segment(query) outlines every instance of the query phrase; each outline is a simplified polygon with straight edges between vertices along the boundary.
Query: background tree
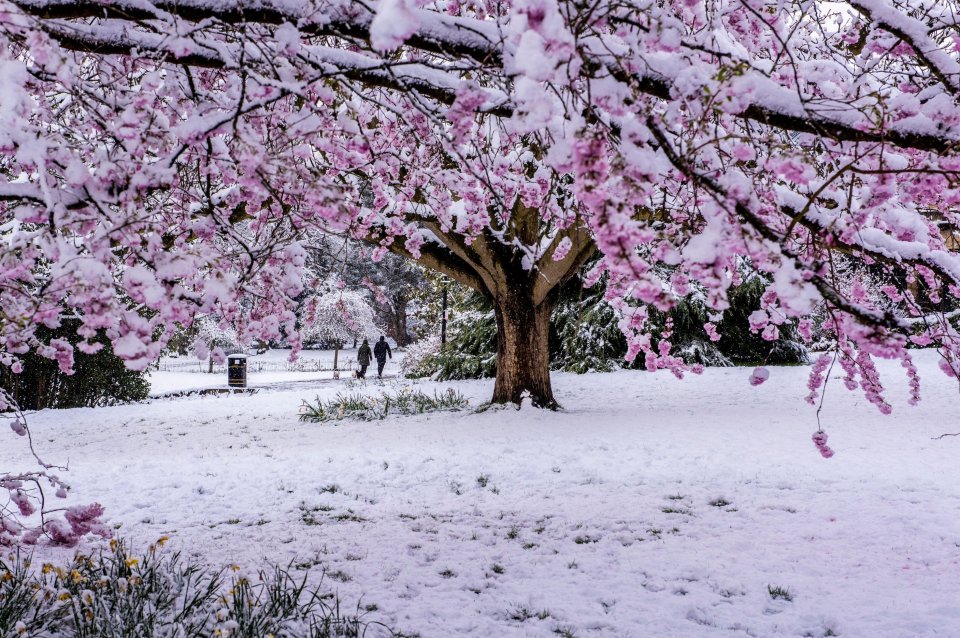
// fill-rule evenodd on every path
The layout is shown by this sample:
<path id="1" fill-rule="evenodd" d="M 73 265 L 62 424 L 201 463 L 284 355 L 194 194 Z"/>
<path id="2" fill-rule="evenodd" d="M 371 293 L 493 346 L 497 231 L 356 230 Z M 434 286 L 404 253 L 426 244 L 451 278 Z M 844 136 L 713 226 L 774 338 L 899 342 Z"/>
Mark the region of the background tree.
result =
<path id="1" fill-rule="evenodd" d="M 424 271 L 410 260 L 393 254 L 378 254 L 375 259 L 371 248 L 364 243 L 327 235 L 320 235 L 308 244 L 311 268 L 315 271 L 336 273 L 346 287 L 355 290 L 367 290 L 370 305 L 375 308 L 379 325 L 383 326 L 387 334 L 401 347 L 408 344 L 411 336 L 408 325 L 409 306 L 415 293 L 425 281 Z"/>
<path id="2" fill-rule="evenodd" d="M 335 379 L 338 375 L 338 365 L 339 351 L 347 343 L 367 338 L 372 340 L 377 338 L 382 330 L 375 320 L 375 312 L 363 291 L 351 290 L 335 276 L 311 286 L 317 292 L 307 301 L 302 322 L 303 326 L 302 332 L 304 340 L 308 343 L 318 343 L 325 347 L 334 349 L 334 367 Z"/>

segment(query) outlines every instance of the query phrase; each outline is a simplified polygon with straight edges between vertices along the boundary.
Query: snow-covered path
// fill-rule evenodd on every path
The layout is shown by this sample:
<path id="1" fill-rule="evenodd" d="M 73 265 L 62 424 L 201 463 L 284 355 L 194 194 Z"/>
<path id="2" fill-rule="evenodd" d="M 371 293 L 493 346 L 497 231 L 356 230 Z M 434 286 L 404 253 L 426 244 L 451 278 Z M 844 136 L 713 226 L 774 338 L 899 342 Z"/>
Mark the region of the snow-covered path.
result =
<path id="1" fill-rule="evenodd" d="M 904 637 L 960 635 L 960 437 L 933 441 L 931 436 L 960 429 L 960 393 L 935 367 L 932 357 L 922 357 L 923 401 L 918 408 L 906 408 L 906 382 L 896 365 L 881 366 L 895 410 L 889 418 L 832 380 L 822 418 L 837 456 L 823 460 L 809 439 L 815 427 L 814 409 L 802 402 L 807 368 L 776 368 L 765 385 L 752 389 L 745 369 L 712 369 L 684 381 L 642 372 L 556 376 L 557 396 L 567 409 L 559 413 L 506 409 L 324 425 L 297 421 L 300 399 L 332 395 L 345 386 L 265 390 L 256 395 L 155 401 L 149 404 L 90 410 L 45 411 L 30 421 L 46 457 L 70 460 L 77 500 L 99 500 L 123 534 L 141 547 L 165 533 L 175 546 L 210 562 L 260 566 L 265 559 L 321 573 L 347 604 L 370 609 L 366 617 L 421 636 L 795 636 Z M 451 383 L 479 405 L 490 393 L 491 382 Z M 0 452 L 0 466 L 23 453 L 6 438 Z M 408 383 L 393 380 L 350 387 L 372 392 Z M 771 597 L 769 587 L 783 587 L 793 600 Z M 428 392 L 439 384 L 419 384 Z"/>

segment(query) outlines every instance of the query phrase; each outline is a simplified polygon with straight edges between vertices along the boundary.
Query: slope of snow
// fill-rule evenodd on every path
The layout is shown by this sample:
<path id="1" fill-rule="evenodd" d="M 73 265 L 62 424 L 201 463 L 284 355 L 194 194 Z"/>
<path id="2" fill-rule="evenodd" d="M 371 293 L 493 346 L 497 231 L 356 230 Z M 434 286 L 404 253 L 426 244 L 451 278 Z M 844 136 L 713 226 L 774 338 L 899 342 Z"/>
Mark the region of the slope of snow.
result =
<path id="1" fill-rule="evenodd" d="M 907 408 L 906 381 L 896 363 L 879 365 L 895 411 L 888 418 L 833 378 L 821 418 L 837 456 L 823 460 L 811 442 L 816 410 L 803 402 L 807 367 L 772 368 L 769 381 L 753 389 L 746 369 L 713 369 L 685 380 L 638 371 L 554 377 L 563 412 L 508 408 L 330 425 L 298 422 L 299 401 L 349 391 L 377 392 L 410 384 L 405 381 L 288 384 L 247 396 L 159 399 L 143 405 L 41 412 L 30 418 L 42 452 L 52 460 L 69 460 L 76 501 L 100 500 L 120 533 L 141 547 L 167 533 L 174 546 L 211 563 L 258 567 L 265 561 L 294 564 L 339 593 L 347 608 L 358 603 L 368 618 L 422 636 L 591 636 L 621 637 L 782 636 L 912 637 L 960 635 L 960 437 L 933 440 L 934 435 L 960 430 L 958 385 L 938 372 L 932 353 L 921 353 L 924 398 L 917 408 Z M 480 405 L 491 393 L 491 381 L 415 384 L 426 391 L 454 386 Z M 0 449 L 0 466 L 26 457 L 8 436 Z M 793 601 L 770 597 L 770 586 L 788 589 Z"/>

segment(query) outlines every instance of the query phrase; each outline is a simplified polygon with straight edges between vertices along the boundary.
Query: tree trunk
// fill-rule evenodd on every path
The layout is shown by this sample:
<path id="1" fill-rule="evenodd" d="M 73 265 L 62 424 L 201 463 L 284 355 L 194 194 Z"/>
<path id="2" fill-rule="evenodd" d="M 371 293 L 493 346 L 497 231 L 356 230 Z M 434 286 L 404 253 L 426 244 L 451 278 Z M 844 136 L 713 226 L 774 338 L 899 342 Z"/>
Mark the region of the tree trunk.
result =
<path id="1" fill-rule="evenodd" d="M 560 407 L 554 398 L 551 383 L 549 361 L 549 341 L 550 319 L 556 304 L 553 294 L 538 306 L 534 304 L 532 294 L 521 290 L 513 290 L 494 299 L 494 303 L 498 334 L 497 371 L 492 403 L 515 403 L 519 405 L 524 396 L 528 396 L 535 407 L 555 409 Z"/>

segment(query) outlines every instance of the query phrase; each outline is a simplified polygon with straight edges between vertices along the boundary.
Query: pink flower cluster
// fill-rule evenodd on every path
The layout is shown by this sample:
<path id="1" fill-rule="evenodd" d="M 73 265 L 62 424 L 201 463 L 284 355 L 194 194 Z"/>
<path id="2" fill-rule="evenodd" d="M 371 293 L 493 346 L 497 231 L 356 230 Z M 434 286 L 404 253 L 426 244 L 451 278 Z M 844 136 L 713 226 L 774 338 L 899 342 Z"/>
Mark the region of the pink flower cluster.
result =
<path id="1" fill-rule="evenodd" d="M 769 377 L 769 370 L 765 367 L 759 366 L 754 369 L 749 379 L 751 386 L 757 386 L 763 384 Z"/>
<path id="2" fill-rule="evenodd" d="M 46 534 L 53 544 L 68 547 L 75 547 L 83 537 L 89 534 L 105 539 L 112 538 L 113 532 L 101 519 L 104 512 L 103 507 L 97 503 L 88 505 L 71 507 L 66 510 L 65 520 L 57 519 L 48 520 L 42 527 L 31 531 L 24 535 L 23 541 L 29 544 L 36 543 L 42 534 Z"/>
<path id="3" fill-rule="evenodd" d="M 827 435 L 824 431 L 820 430 L 812 434 L 812 440 L 822 456 L 825 458 L 830 458 L 834 455 L 834 451 L 827 445 Z"/>
<path id="4" fill-rule="evenodd" d="M 878 373 L 872 359 L 868 353 L 861 351 L 858 355 L 856 360 L 860 371 L 861 379 L 861 383 L 867 400 L 877 406 L 881 413 L 889 415 L 892 411 L 892 406 L 882 397 L 881 392 L 883 389 Z"/>
<path id="5" fill-rule="evenodd" d="M 809 374 L 807 386 L 810 392 L 805 399 L 811 405 L 815 404 L 818 395 L 821 388 L 825 382 L 825 374 L 831 362 L 832 358 L 830 354 L 822 354 L 814 363 Z"/>
<path id="6" fill-rule="evenodd" d="M 906 350 L 901 355 L 901 365 L 906 371 L 908 379 L 908 383 L 910 390 L 910 397 L 908 401 L 909 405 L 914 406 L 918 404 L 920 400 L 920 378 L 916 367 L 911 357 Z"/>

